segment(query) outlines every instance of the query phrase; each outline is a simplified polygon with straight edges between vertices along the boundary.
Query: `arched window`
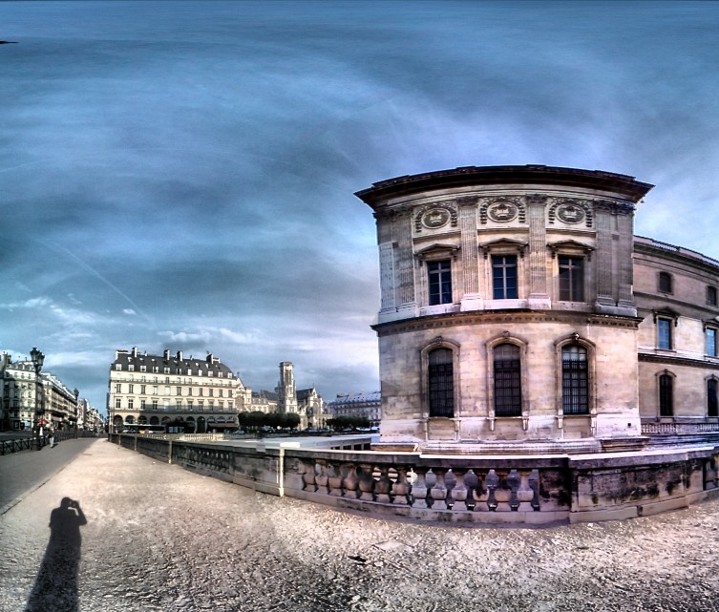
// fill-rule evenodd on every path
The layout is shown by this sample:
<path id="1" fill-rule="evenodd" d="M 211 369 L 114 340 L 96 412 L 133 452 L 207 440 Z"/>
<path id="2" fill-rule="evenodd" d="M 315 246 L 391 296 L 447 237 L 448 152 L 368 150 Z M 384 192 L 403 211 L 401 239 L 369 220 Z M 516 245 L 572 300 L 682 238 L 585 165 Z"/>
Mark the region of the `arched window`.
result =
<path id="1" fill-rule="evenodd" d="M 452 350 L 445 348 L 438 348 L 431 351 L 428 355 L 428 383 L 429 417 L 454 417 L 454 388 L 453 355 Z"/>
<path id="2" fill-rule="evenodd" d="M 673 416 L 673 378 L 668 372 L 660 375 L 658 380 L 659 384 L 659 412 L 660 416 Z"/>
<path id="3" fill-rule="evenodd" d="M 719 404 L 717 390 L 718 392 L 718 384 L 717 379 L 713 378 L 707 380 L 707 416 L 711 417 L 715 417 L 719 416 Z"/>
<path id="4" fill-rule="evenodd" d="M 562 398 L 564 414 L 587 414 L 589 410 L 589 384 L 587 350 L 579 344 L 570 344 L 562 348 Z"/>
<path id="5" fill-rule="evenodd" d="M 522 399 L 521 390 L 521 371 L 520 348 L 512 344 L 506 343 L 495 347 L 493 351 L 494 385 L 494 400 L 496 416 L 520 416 Z"/>

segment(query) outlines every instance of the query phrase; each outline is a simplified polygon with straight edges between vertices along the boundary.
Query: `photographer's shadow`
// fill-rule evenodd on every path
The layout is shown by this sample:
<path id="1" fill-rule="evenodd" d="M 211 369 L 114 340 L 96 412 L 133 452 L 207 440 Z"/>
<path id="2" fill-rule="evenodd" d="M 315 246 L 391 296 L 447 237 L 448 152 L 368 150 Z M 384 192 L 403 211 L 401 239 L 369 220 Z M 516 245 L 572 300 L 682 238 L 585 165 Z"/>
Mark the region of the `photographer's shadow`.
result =
<path id="1" fill-rule="evenodd" d="M 24 612 L 78 612 L 78 574 L 81 555 L 81 540 L 80 527 L 88 523 L 78 501 L 66 497 L 61 500 L 60 506 L 52 510 L 49 526 L 51 530 L 50 539 L 31 594 Z"/>

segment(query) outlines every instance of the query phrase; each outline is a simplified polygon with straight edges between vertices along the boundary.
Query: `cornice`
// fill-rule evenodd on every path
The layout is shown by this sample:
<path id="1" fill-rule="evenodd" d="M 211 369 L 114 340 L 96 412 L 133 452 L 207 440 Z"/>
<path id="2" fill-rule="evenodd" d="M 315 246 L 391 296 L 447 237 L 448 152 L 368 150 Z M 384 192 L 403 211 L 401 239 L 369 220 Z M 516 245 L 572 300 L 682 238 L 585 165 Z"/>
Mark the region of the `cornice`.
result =
<path id="1" fill-rule="evenodd" d="M 554 323 L 616 327 L 631 329 L 636 329 L 643 319 L 638 317 L 627 317 L 612 315 L 602 315 L 572 311 L 558 311 L 514 309 L 512 310 L 499 310 L 431 315 L 376 324 L 371 327 L 380 337 L 402 333 L 449 328 L 453 327 L 503 323 L 509 325 L 532 323 Z"/>
<path id="2" fill-rule="evenodd" d="M 719 370 L 719 363 L 710 362 L 702 359 L 695 359 L 684 357 L 668 355 L 660 355 L 652 353 L 645 353 L 639 352 L 638 357 L 638 362 L 657 363 L 669 365 L 678 365 L 697 368 Z"/>

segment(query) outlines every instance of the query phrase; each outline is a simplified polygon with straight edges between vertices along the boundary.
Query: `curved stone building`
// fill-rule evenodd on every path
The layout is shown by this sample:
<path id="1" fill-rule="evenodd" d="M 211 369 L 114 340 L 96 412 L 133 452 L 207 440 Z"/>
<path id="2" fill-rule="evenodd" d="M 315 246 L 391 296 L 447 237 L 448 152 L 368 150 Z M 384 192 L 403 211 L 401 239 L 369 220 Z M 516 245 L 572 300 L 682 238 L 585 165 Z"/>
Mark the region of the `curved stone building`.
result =
<path id="1" fill-rule="evenodd" d="M 375 326 L 379 341 L 382 406 L 381 441 L 383 445 L 449 452 L 466 452 L 513 449 L 580 452 L 638 447 L 646 440 L 643 433 L 683 433 L 713 430 L 717 420 L 717 294 L 719 263 L 698 254 L 634 236 L 633 221 L 637 203 L 653 186 L 628 176 L 606 172 L 543 166 L 463 167 L 383 181 L 355 194 L 372 208 L 376 217 L 380 266 L 381 306 Z"/>

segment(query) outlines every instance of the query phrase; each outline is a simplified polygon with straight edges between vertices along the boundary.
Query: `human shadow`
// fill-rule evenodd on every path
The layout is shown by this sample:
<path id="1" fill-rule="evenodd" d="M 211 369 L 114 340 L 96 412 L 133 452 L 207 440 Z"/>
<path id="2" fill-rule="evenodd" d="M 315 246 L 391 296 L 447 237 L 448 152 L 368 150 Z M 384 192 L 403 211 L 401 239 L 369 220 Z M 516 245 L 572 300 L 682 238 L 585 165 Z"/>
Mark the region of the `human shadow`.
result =
<path id="1" fill-rule="evenodd" d="M 81 554 L 81 540 L 80 527 L 85 525 L 87 521 L 78 501 L 65 497 L 60 501 L 60 506 L 52 510 L 49 525 L 51 530 L 49 542 L 32 591 L 24 612 L 78 612 L 78 573 Z"/>

